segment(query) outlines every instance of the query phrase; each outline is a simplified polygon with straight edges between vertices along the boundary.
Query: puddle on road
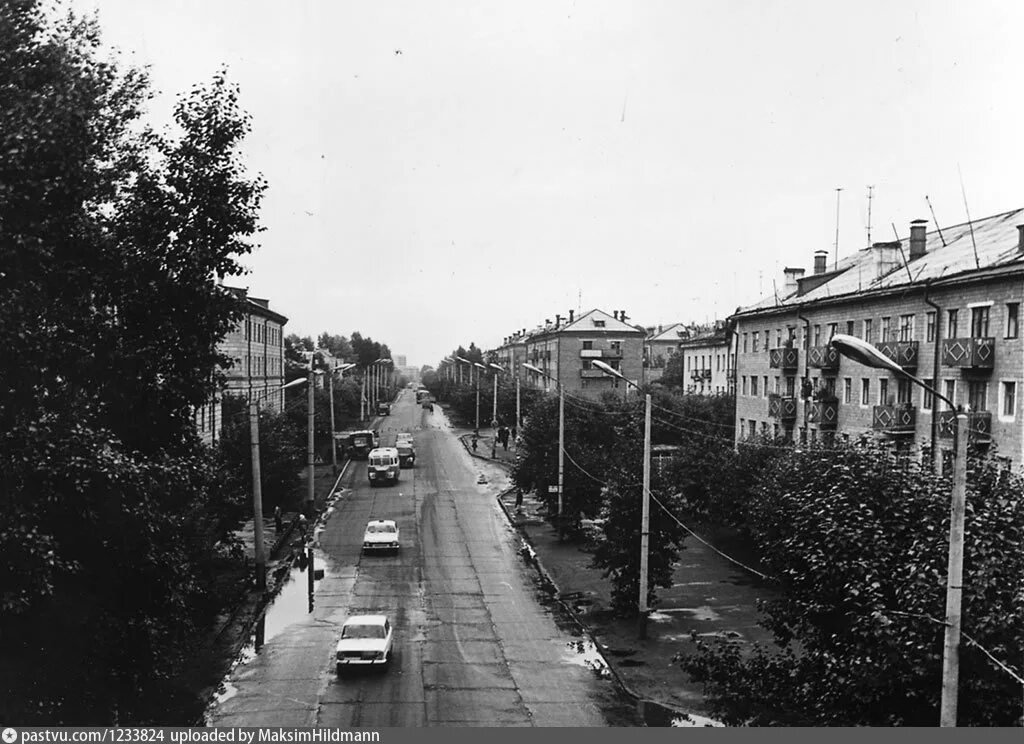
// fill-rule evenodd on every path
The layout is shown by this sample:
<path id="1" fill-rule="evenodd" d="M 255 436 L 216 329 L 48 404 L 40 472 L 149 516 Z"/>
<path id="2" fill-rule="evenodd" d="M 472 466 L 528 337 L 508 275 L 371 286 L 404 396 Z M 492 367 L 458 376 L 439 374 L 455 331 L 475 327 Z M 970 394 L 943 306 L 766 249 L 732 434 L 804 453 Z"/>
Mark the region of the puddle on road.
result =
<path id="1" fill-rule="evenodd" d="M 611 678 L 611 671 L 594 643 L 588 640 L 577 640 L 567 644 L 567 650 L 563 655 L 561 661 L 591 669 L 598 678 L 605 679 Z"/>
<path id="2" fill-rule="evenodd" d="M 673 608 L 663 609 L 650 613 L 649 619 L 656 622 L 666 622 L 670 620 L 669 614 L 674 613 L 690 613 L 694 621 L 720 621 L 722 616 L 709 606 L 702 606 L 695 608 Z"/>
<path id="3" fill-rule="evenodd" d="M 332 568 L 325 556 L 318 548 L 314 548 L 314 597 L 309 597 L 308 566 L 305 560 L 295 560 L 287 576 L 283 579 L 279 590 L 258 619 L 247 643 L 241 650 L 227 675 L 223 679 L 208 706 L 204 717 L 208 723 L 213 710 L 222 703 L 237 695 L 239 690 L 231 681 L 239 667 L 251 663 L 257 656 L 264 645 L 292 625 L 301 622 L 311 614 L 315 606 L 316 584 L 332 574 Z"/>
<path id="4" fill-rule="evenodd" d="M 639 701 L 638 706 L 638 711 L 646 726 L 651 727 L 725 727 L 722 723 L 713 719 L 691 713 L 687 713 L 672 709 L 650 701 Z"/>

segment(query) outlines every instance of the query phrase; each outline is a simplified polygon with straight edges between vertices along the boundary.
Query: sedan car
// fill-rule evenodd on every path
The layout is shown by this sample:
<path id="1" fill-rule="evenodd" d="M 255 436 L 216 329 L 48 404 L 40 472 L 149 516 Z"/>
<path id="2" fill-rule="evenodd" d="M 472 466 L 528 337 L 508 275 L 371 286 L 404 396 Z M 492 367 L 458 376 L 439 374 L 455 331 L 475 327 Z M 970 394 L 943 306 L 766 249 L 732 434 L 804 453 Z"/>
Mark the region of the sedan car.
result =
<path id="1" fill-rule="evenodd" d="M 375 551 L 393 551 L 397 553 L 399 549 L 399 530 L 394 520 L 375 520 L 369 522 L 364 533 L 362 552 Z"/>
<path id="2" fill-rule="evenodd" d="M 393 630 L 387 615 L 361 615 L 348 618 L 342 628 L 341 637 L 336 647 L 336 669 L 339 676 L 347 667 L 374 666 L 386 668 L 390 665 L 392 650 Z"/>

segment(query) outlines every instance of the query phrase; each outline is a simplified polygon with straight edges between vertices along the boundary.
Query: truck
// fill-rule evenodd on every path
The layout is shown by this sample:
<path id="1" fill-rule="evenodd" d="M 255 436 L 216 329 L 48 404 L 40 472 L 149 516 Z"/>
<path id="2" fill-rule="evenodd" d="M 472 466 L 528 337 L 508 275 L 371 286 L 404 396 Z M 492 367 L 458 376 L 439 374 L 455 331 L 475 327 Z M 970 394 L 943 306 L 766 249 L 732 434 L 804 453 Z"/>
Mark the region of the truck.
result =
<path id="1" fill-rule="evenodd" d="M 367 459 L 371 451 L 378 446 L 378 435 L 373 430 L 362 430 L 352 432 L 348 437 L 348 446 L 349 456 L 355 459 Z"/>

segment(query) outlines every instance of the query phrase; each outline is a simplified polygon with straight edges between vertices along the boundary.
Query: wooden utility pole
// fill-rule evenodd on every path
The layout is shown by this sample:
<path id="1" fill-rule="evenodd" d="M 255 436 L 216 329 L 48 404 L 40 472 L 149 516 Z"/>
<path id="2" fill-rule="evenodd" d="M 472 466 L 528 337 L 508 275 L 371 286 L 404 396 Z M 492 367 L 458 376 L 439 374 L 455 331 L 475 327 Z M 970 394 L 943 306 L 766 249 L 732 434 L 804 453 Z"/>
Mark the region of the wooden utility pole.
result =
<path id="1" fill-rule="evenodd" d="M 266 555 L 264 542 L 261 482 L 260 453 L 259 449 L 258 404 L 255 400 L 249 403 L 253 491 L 256 586 L 258 592 L 266 593 Z"/>
<path id="2" fill-rule="evenodd" d="M 649 513 L 650 491 L 651 428 L 652 400 L 650 394 L 645 394 L 644 450 L 642 496 L 641 535 L 641 546 L 638 606 L 639 610 L 638 625 L 638 632 L 639 638 L 643 639 L 647 638 L 648 595 Z"/>

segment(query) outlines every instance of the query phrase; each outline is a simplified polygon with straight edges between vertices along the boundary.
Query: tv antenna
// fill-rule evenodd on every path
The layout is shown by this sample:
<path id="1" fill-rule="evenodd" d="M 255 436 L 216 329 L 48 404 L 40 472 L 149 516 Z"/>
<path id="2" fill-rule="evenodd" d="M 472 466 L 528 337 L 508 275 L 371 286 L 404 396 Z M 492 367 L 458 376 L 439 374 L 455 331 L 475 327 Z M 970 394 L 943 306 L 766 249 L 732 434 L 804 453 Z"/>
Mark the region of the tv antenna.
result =
<path id="1" fill-rule="evenodd" d="M 872 206 L 873 191 L 874 187 L 873 185 L 868 185 L 868 195 L 867 199 L 868 203 L 867 224 L 867 243 L 870 248 L 871 245 L 871 228 Z"/>
<path id="2" fill-rule="evenodd" d="M 973 227 L 969 211 L 964 184 L 963 181 L 962 172 L 958 162 L 958 171 L 960 178 L 960 183 L 965 207 L 965 211 L 968 219 L 968 223 L 972 240 L 976 268 L 980 269 L 980 262 L 977 249 Z"/>
<path id="3" fill-rule="evenodd" d="M 925 195 L 925 199 L 931 213 L 934 222 L 942 243 L 943 247 L 946 247 L 947 244 L 942 233 L 933 208 L 930 202 L 928 195 Z"/>
<path id="4" fill-rule="evenodd" d="M 843 189 L 840 187 L 835 189 L 837 198 L 836 201 L 836 219 L 835 242 L 835 256 L 834 269 L 838 269 L 838 256 L 839 234 L 839 218 L 840 214 L 839 210 L 840 198 L 840 193 Z"/>

